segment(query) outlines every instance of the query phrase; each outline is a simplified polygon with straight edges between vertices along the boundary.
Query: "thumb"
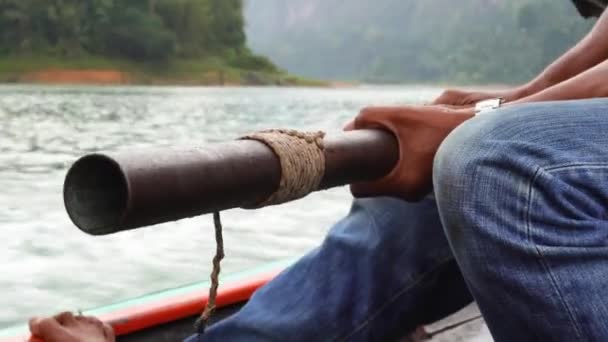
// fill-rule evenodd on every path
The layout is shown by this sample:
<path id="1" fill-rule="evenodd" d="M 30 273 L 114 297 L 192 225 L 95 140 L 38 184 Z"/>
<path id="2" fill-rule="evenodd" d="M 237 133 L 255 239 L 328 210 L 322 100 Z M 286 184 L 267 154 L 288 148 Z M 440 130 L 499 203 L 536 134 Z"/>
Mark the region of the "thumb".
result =
<path id="1" fill-rule="evenodd" d="M 355 124 L 354 120 L 351 120 L 343 127 L 343 131 L 351 131 L 355 129 Z"/>
<path id="2" fill-rule="evenodd" d="M 368 107 L 363 109 L 355 119 L 354 122 L 354 129 L 390 129 L 390 124 L 391 120 L 401 108 L 393 107 Z"/>

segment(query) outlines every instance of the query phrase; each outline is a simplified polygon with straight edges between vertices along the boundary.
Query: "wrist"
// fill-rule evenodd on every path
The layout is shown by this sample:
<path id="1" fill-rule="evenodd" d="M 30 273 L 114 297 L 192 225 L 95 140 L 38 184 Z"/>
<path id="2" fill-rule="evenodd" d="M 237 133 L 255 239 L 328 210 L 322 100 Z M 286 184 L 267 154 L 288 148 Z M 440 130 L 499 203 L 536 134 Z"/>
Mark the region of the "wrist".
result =
<path id="1" fill-rule="evenodd" d="M 529 84 L 525 84 L 512 90 L 507 94 L 503 97 L 506 103 L 507 102 L 513 102 L 531 95 L 532 94 L 536 92 L 533 87 Z"/>
<path id="2" fill-rule="evenodd" d="M 551 87 L 551 83 L 547 81 L 544 78 L 540 77 L 516 88 L 512 91 L 511 98 L 506 98 L 506 102 L 510 102 L 519 100 L 533 95 L 542 91 L 547 88 Z"/>

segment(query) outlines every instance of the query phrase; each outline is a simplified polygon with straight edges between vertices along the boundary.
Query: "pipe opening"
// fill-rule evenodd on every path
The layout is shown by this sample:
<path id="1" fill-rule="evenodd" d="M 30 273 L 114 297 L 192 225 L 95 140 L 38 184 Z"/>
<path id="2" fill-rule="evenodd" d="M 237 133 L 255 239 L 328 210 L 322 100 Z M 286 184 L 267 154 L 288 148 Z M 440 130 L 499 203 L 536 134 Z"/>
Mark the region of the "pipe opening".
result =
<path id="1" fill-rule="evenodd" d="M 128 185 L 120 166 L 112 159 L 106 156 L 97 154 L 83 157 L 72 166 L 66 177 L 64 185 L 64 203 L 69 216 L 75 225 L 86 233 L 94 235 L 102 235 L 117 232 L 128 205 Z"/>

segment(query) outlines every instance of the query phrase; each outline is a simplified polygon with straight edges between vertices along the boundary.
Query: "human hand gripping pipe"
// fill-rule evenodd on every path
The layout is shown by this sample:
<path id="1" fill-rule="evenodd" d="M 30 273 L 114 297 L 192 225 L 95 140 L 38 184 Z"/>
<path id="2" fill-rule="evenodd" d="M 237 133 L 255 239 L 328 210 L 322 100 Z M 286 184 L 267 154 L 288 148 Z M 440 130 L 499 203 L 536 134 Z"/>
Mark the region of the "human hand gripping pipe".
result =
<path id="1" fill-rule="evenodd" d="M 392 170 L 399 159 L 399 149 L 396 138 L 390 133 L 380 130 L 358 130 L 325 136 L 320 133 L 303 133 L 291 130 L 273 130 L 268 132 L 256 133 L 239 140 L 186 149 L 172 148 L 156 148 L 85 155 L 74 163 L 67 173 L 64 184 L 64 203 L 69 216 L 75 225 L 87 234 L 104 235 L 235 208 L 255 208 L 282 203 L 303 197 L 310 192 L 380 178 Z M 289 187 L 287 192 L 280 190 Z"/>

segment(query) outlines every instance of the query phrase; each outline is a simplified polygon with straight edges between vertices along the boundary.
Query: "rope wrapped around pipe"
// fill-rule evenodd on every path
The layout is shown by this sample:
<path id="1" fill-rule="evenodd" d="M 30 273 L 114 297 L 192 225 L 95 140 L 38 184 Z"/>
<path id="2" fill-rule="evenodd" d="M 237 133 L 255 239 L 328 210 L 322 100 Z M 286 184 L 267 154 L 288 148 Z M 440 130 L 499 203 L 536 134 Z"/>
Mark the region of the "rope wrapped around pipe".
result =
<path id="1" fill-rule="evenodd" d="M 245 136 L 240 139 L 249 140 L 255 140 L 263 143 L 273 150 L 279 159 L 281 170 L 281 176 L 278 188 L 273 194 L 261 202 L 247 207 L 247 209 L 252 209 L 281 204 L 302 198 L 318 189 L 325 173 L 325 160 L 323 140 L 325 136 L 325 132 L 303 132 L 286 129 L 274 129 L 253 133 Z"/>

